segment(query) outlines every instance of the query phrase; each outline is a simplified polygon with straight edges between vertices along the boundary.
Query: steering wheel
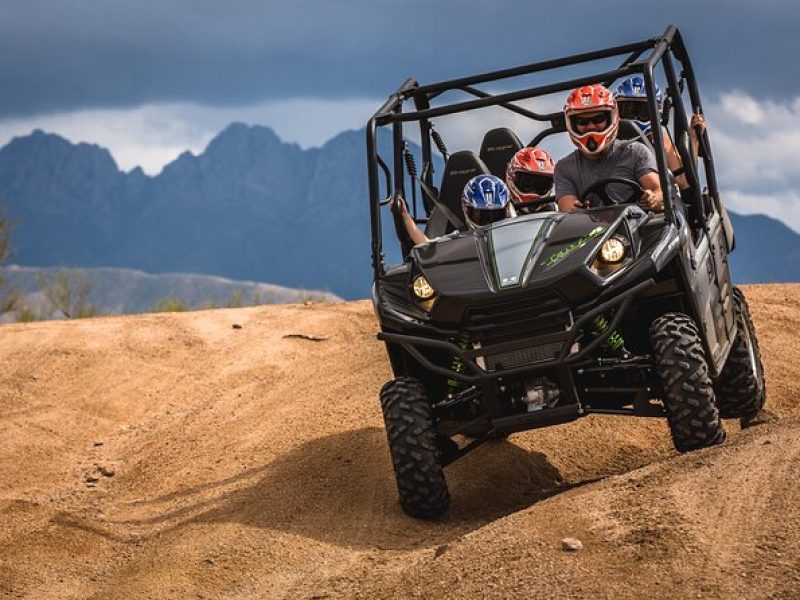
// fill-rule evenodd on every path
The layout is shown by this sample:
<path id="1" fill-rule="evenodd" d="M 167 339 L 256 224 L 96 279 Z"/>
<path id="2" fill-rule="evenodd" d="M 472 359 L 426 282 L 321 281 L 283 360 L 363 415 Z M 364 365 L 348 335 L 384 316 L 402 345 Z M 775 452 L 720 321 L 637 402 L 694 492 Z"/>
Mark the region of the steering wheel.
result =
<path id="1" fill-rule="evenodd" d="M 586 201 L 589 196 L 593 194 L 597 196 L 601 201 L 603 206 L 613 206 L 622 203 L 636 203 L 644 192 L 644 188 L 636 181 L 631 179 L 619 177 L 609 177 L 597 181 L 588 187 L 580 194 L 579 199 L 584 205 L 587 205 Z M 620 200 L 610 197 L 608 187 L 610 184 L 622 184 L 632 189 L 631 193 L 628 198 Z"/>
<path id="2" fill-rule="evenodd" d="M 530 214 L 537 211 L 541 207 L 555 202 L 555 195 L 548 195 L 546 196 L 542 196 L 536 199 L 523 202 L 518 202 L 514 203 L 514 208 L 521 214 Z"/>

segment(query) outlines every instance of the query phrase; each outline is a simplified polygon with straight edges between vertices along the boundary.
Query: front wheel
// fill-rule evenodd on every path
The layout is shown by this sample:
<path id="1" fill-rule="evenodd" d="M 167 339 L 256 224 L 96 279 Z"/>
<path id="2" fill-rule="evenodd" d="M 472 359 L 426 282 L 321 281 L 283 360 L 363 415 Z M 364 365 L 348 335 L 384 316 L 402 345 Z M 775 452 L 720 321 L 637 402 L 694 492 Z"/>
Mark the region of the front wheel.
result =
<path id="1" fill-rule="evenodd" d="M 766 392 L 763 369 L 759 348 L 748 306 L 743 293 L 739 288 L 733 287 L 734 310 L 736 319 L 736 336 L 723 370 L 714 382 L 716 401 L 721 417 L 726 418 L 751 417 L 764 407 Z"/>
<path id="2" fill-rule="evenodd" d="M 440 450 L 441 443 L 434 429 L 431 409 L 424 386 L 419 380 L 409 377 L 401 377 L 384 384 L 380 394 L 381 404 L 387 433 L 389 448 L 394 468 L 400 503 L 404 511 L 410 516 L 422 519 L 432 519 L 441 515 L 448 509 L 450 497 L 443 471 Z"/>
<path id="3" fill-rule="evenodd" d="M 726 437 L 715 402 L 713 385 L 708 373 L 708 368 L 699 332 L 695 323 L 689 316 L 681 313 L 667 313 L 658 318 L 651 324 L 650 335 L 657 371 L 663 386 L 662 401 L 666 411 L 674 446 L 680 453 L 722 443 Z"/>

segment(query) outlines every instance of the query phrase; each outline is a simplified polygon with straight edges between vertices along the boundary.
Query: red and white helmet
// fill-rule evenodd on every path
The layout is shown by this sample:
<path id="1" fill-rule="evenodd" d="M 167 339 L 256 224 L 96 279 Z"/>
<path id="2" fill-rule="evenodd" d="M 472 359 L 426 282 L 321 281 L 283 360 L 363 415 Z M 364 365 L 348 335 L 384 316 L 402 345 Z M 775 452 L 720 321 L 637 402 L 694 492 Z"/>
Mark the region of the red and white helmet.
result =
<path id="1" fill-rule="evenodd" d="M 572 141 L 580 151 L 589 156 L 594 156 L 599 154 L 614 142 L 617 135 L 619 124 L 619 117 L 616 102 L 610 90 L 601 85 L 591 85 L 578 88 L 572 91 L 567 100 L 564 109 L 567 130 Z M 592 120 L 597 129 L 586 131 L 580 134 L 580 124 L 586 114 L 600 113 Z"/>
<path id="2" fill-rule="evenodd" d="M 543 149 L 530 147 L 525 147 L 515 153 L 508 165 L 505 176 L 505 180 L 513 201 L 517 203 L 535 200 L 546 195 L 552 190 L 555 164 L 551 155 Z"/>

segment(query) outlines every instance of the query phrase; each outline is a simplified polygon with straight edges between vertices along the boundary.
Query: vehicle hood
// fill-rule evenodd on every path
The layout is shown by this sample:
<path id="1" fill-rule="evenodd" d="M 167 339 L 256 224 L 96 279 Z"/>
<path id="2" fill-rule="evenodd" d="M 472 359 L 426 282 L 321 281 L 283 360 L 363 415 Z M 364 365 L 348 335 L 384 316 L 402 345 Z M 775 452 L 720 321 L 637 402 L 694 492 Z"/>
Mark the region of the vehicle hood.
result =
<path id="1" fill-rule="evenodd" d="M 441 239 L 415 248 L 413 258 L 418 268 L 441 297 L 512 295 L 531 288 L 562 287 L 575 302 L 582 301 L 596 291 L 601 283 L 587 267 L 606 238 L 620 228 L 633 211 L 643 214 L 637 207 L 615 206 L 578 213 L 563 213 L 553 212 L 524 216 L 498 222 L 489 228 L 461 233 L 454 237 Z"/>

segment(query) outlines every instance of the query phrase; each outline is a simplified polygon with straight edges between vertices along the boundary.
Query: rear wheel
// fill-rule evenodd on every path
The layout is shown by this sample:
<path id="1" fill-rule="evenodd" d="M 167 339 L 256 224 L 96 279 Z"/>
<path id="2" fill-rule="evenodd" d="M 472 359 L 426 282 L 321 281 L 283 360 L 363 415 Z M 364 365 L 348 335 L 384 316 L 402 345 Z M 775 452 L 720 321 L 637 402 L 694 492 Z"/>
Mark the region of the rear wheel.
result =
<path id="1" fill-rule="evenodd" d="M 662 400 L 666 411 L 674 445 L 678 451 L 685 452 L 724 442 L 725 434 L 714 399 L 714 391 L 697 326 L 689 316 L 681 313 L 667 313 L 658 318 L 650 326 L 650 336 L 657 370 L 663 386 Z"/>
<path id="2" fill-rule="evenodd" d="M 383 385 L 380 395 L 389 446 L 397 483 L 400 503 L 404 511 L 410 516 L 422 519 L 433 519 L 443 514 L 448 509 L 450 497 L 442 467 L 441 449 L 442 444 L 434 430 L 431 409 L 424 386 L 419 380 L 409 377 L 400 377 Z"/>
<path id="3" fill-rule="evenodd" d="M 736 337 L 727 360 L 721 373 L 714 382 L 716 402 L 721 417 L 726 418 L 751 417 L 764 407 L 766 393 L 763 369 L 759 348 L 747 303 L 741 290 L 734 286 L 733 291 L 734 306 L 737 328 Z"/>

